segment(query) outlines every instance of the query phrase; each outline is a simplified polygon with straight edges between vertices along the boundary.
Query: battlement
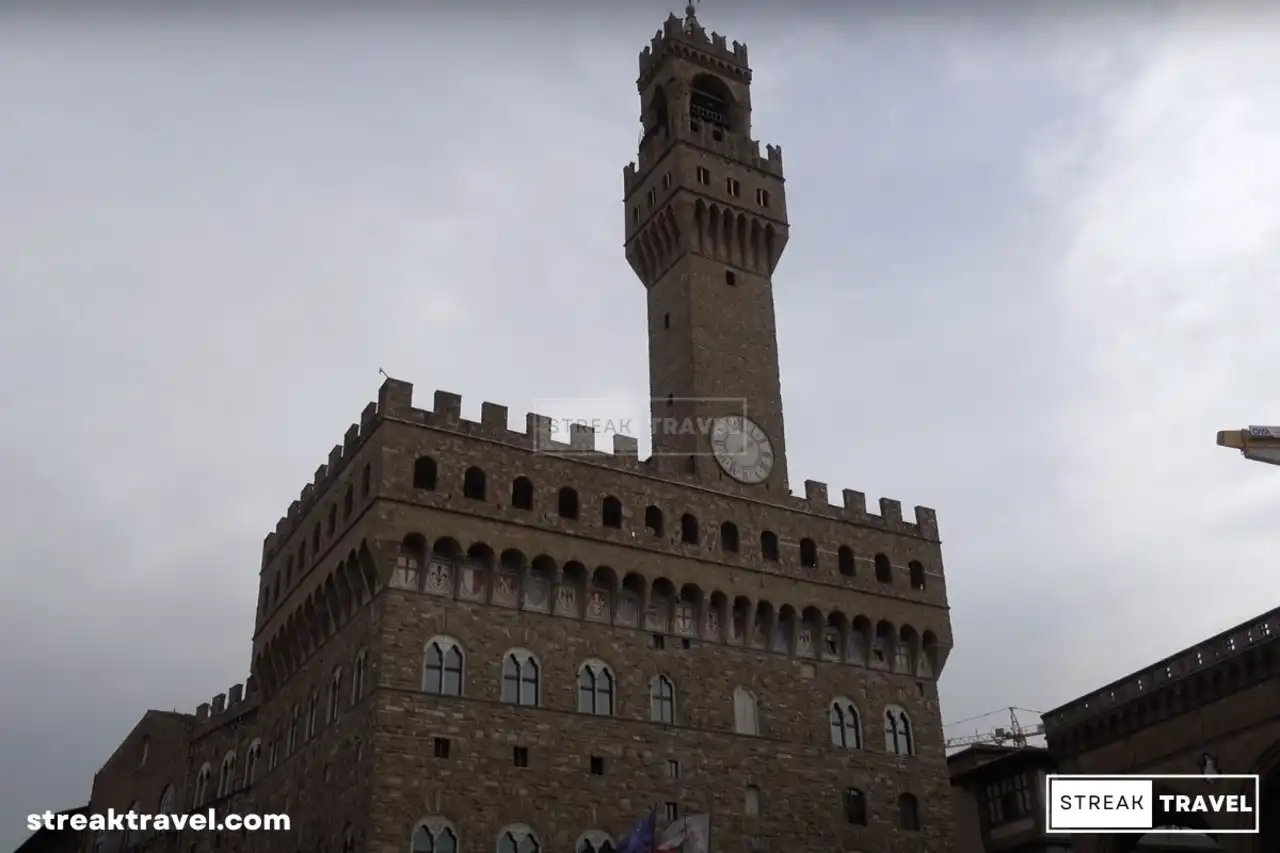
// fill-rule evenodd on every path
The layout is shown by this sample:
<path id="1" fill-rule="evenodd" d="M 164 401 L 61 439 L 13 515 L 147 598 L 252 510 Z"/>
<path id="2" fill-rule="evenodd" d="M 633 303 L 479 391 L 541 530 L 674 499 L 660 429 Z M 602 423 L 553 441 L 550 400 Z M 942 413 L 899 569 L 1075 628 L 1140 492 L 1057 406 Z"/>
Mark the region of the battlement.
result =
<path id="1" fill-rule="evenodd" d="M 201 728 L 214 727 L 246 711 L 251 705 L 256 703 L 259 693 L 256 679 L 252 675 L 243 683 L 238 683 L 230 687 L 227 693 L 218 693 L 210 701 L 197 706 L 195 713 L 196 722 Z"/>
<path id="2" fill-rule="evenodd" d="M 366 408 L 361 431 L 384 419 L 406 422 L 496 442 L 530 451 L 569 458 L 585 463 L 649 477 L 662 477 L 673 482 L 693 482 L 692 477 L 676 474 L 659 474 L 651 459 L 639 459 L 637 437 L 614 433 L 611 452 L 596 448 L 596 433 L 589 425 L 570 422 L 567 431 L 569 441 L 562 441 L 565 420 L 534 412 L 525 413 L 523 430 L 510 430 L 508 407 L 486 401 L 482 403 L 480 421 L 462 418 L 462 397 L 455 393 L 435 390 L 431 410 L 413 406 L 413 384 L 388 378 L 380 389 L 377 403 Z M 815 481 L 806 481 L 804 497 L 790 496 L 781 503 L 789 509 L 939 541 L 935 510 L 916 506 L 913 523 L 904 519 L 901 501 L 885 498 L 878 499 L 879 514 L 868 512 L 865 493 L 852 490 L 842 491 L 842 506 L 829 503 L 827 484 Z M 289 518 L 296 517 L 292 507 Z"/>
<path id="3" fill-rule="evenodd" d="M 758 140 L 744 140 L 732 134 L 724 134 L 717 140 L 711 127 L 703 125 L 697 131 L 681 129 L 681 133 L 697 146 L 735 161 L 746 164 L 780 180 L 784 178 L 783 169 L 782 146 L 769 144 L 765 145 L 765 153 L 761 156 L 761 146 Z M 641 148 L 639 159 L 628 164 L 623 168 L 624 184 L 624 197 L 630 197 L 634 191 L 640 189 L 650 170 L 665 152 L 657 152 L 651 148 Z"/>
<path id="4" fill-rule="evenodd" d="M 725 37 L 713 32 L 708 34 L 693 16 L 684 20 L 672 13 L 653 37 L 649 46 L 643 49 L 639 55 L 639 76 L 642 87 L 646 78 L 660 63 L 661 59 L 667 51 L 678 51 L 682 48 L 690 49 L 713 61 L 725 64 L 750 78 L 747 45 L 734 41 L 731 48 Z"/>

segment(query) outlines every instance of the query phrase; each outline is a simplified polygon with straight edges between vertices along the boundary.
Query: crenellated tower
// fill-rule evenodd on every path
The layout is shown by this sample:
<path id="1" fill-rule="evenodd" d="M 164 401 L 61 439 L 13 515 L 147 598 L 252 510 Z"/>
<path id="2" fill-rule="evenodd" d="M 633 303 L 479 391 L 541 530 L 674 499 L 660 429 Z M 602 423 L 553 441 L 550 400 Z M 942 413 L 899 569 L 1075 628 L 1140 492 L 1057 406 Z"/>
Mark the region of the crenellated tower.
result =
<path id="1" fill-rule="evenodd" d="M 643 131 L 637 161 L 624 168 L 626 257 L 647 291 L 654 456 L 661 470 L 694 474 L 709 485 L 733 481 L 781 496 L 789 493 L 772 278 L 788 239 L 781 148 L 767 145 L 763 154 L 751 134 L 750 71 L 746 46 L 705 32 L 690 5 L 683 20 L 672 14 L 638 58 Z"/>

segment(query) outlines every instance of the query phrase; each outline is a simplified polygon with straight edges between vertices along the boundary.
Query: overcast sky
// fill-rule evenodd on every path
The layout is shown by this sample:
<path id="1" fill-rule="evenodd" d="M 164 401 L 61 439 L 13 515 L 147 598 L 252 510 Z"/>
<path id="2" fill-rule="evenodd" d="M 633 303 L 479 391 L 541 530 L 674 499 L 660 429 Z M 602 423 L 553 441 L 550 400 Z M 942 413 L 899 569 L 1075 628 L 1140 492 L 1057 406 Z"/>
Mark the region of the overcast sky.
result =
<path id="1" fill-rule="evenodd" d="M 125 16 L 0 14 L 0 533 L 7 553 L 0 588 L 0 848 L 25 834 L 21 815 L 85 803 L 93 774 L 147 708 L 188 710 L 246 676 L 262 539 L 388 374 L 414 382 L 424 406 L 436 387 L 461 393 L 470 418 L 484 399 L 508 405 L 517 423 L 539 397 L 637 398 L 648 391 L 643 291 L 622 255 L 621 167 L 634 157 L 639 130 L 635 59 L 674 1 L 636 3 L 469 11 Z M 1215 430 L 1280 419 L 1276 375 L 1280 245 L 1280 13 L 1215 5 L 1215 17 L 1103 13 L 1083 2 L 1067 17 L 994 15 L 975 6 L 888 16 L 871 6 L 724 3 L 703 9 L 703 23 L 751 45 L 756 138 L 784 146 L 793 236 L 775 279 L 792 483 L 813 480 L 938 509 L 957 648 L 943 677 L 944 718 L 953 722 L 1009 704 L 1043 711 L 1274 605 L 1274 549 L 1280 473 L 1214 447 Z"/>

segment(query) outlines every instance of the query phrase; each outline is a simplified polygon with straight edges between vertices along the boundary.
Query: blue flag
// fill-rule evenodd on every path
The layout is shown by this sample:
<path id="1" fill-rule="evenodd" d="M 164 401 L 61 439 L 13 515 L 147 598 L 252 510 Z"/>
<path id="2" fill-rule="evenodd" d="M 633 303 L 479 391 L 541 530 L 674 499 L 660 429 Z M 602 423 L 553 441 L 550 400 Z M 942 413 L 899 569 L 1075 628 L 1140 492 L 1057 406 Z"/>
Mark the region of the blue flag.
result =
<path id="1" fill-rule="evenodd" d="M 655 839 L 656 829 L 656 808 L 646 817 L 641 819 L 621 842 L 616 849 L 616 853 L 651 853 Z"/>

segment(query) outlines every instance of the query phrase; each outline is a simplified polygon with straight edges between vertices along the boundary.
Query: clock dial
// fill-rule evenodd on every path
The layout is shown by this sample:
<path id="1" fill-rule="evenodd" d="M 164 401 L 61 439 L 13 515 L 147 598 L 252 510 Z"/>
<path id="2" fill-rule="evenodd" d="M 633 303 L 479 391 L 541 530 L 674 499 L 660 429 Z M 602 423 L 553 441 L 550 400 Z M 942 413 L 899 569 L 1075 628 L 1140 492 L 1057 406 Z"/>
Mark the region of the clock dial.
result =
<path id="1" fill-rule="evenodd" d="M 716 419 L 712 428 L 710 440 L 713 455 L 720 467 L 731 477 L 741 483 L 749 485 L 759 484 L 767 480 L 774 464 L 774 455 L 771 443 L 761 427 L 746 417 L 734 415 Z"/>

